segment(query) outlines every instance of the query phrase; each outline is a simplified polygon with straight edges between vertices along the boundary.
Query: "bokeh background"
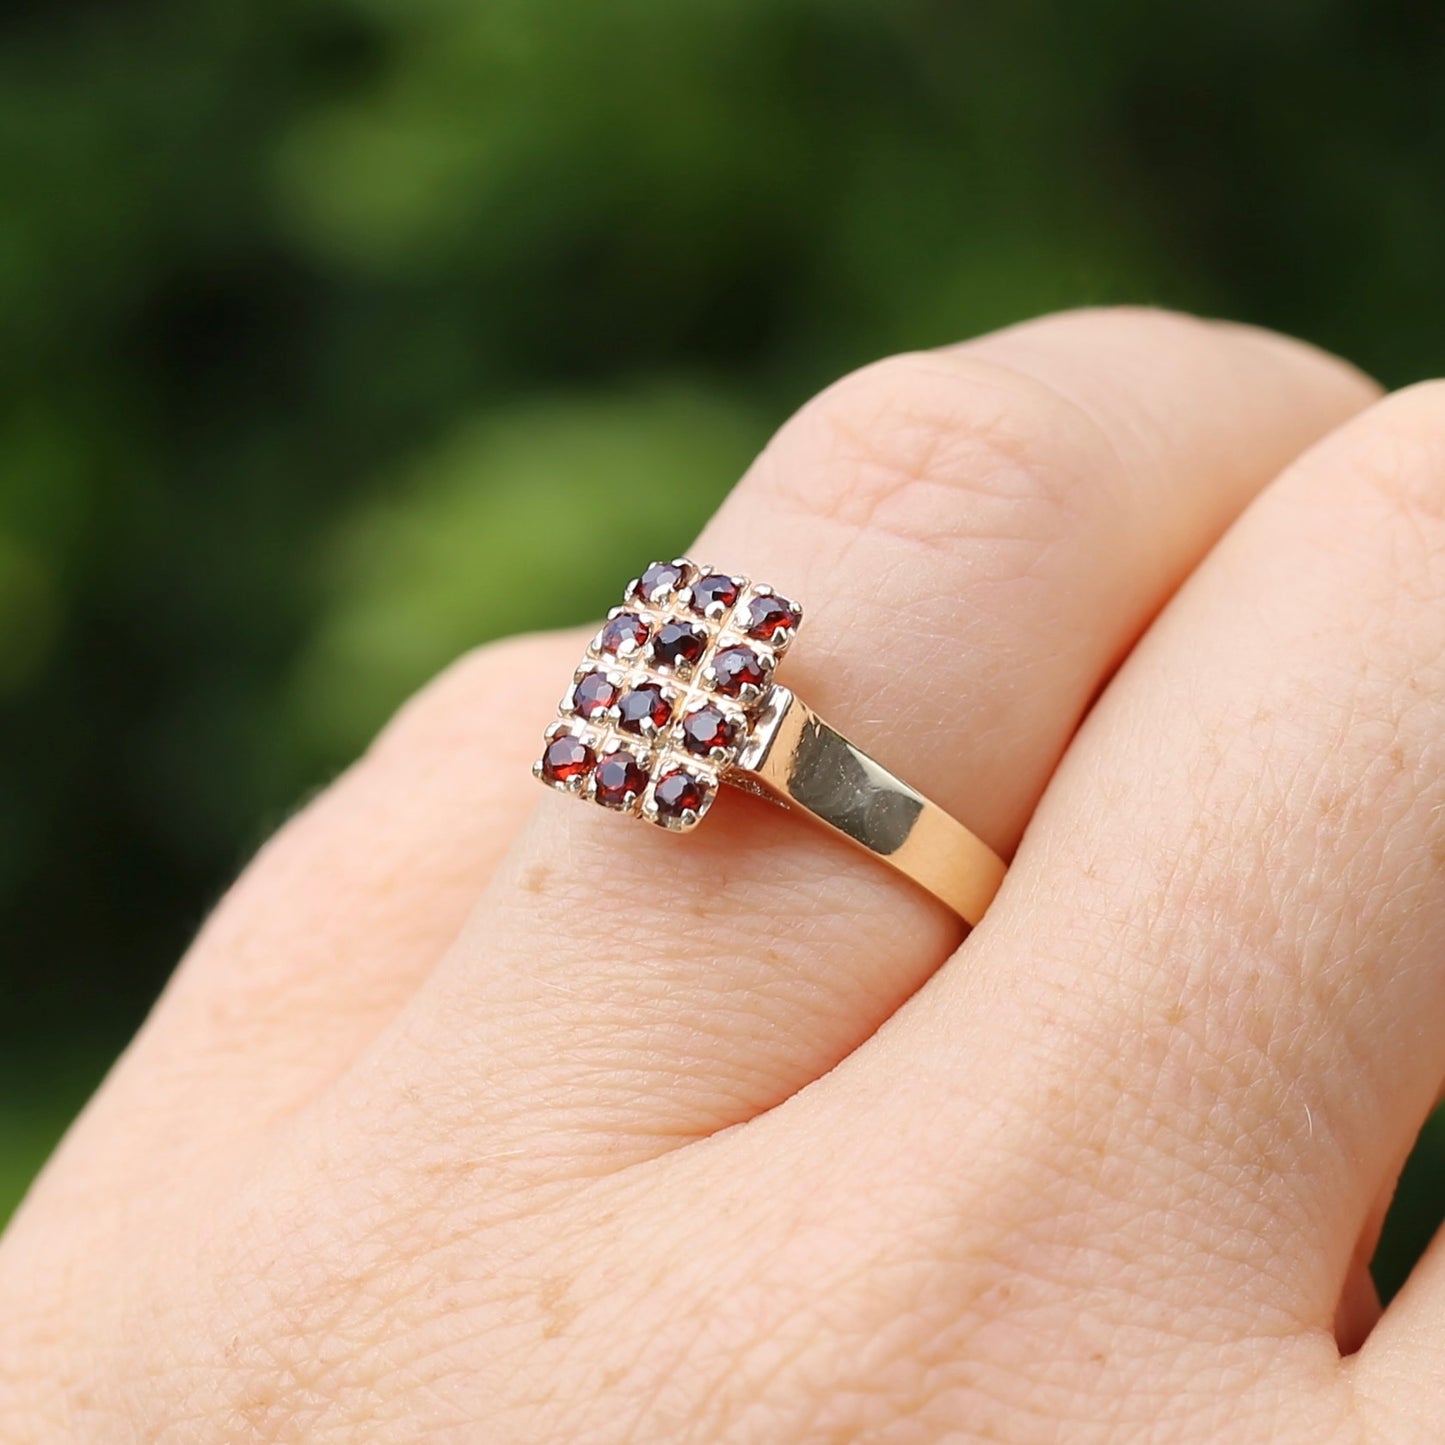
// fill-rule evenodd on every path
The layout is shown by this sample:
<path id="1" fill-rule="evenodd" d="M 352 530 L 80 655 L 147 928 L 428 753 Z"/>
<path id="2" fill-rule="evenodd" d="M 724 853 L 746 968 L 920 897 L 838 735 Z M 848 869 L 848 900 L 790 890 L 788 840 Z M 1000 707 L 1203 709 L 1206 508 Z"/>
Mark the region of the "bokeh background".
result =
<path id="1" fill-rule="evenodd" d="M 1178 7 L 1132 0 L 167 0 L 21 0 L 0 22 L 0 1220 L 132 1030 L 215 896 L 273 824 L 354 754 L 407 691 L 468 645 L 512 630 L 599 614 L 638 557 L 680 548 L 778 420 L 836 374 L 891 350 L 944 342 L 1059 305 L 1133 299 L 1279 325 L 1342 351 L 1393 384 L 1445 371 L 1445 8 L 1384 0 L 1228 0 Z M 1379 1266 L 1388 1290 L 1440 1217 L 1445 1139 L 1433 1125 L 1408 1170 Z M 613 489 L 625 482 L 650 496 L 620 527 Z"/>

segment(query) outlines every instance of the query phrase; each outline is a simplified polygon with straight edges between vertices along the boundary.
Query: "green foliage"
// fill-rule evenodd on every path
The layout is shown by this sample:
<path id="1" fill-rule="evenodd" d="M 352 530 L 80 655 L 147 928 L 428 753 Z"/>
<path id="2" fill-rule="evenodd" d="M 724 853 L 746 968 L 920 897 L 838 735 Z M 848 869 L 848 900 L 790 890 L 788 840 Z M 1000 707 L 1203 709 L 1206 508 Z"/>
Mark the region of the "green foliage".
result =
<path id="1" fill-rule="evenodd" d="M 896 0 L 80 0 L 11 10 L 0 25 L 0 866 L 3 1080 L 80 1078 L 82 1086 L 6 1087 L 0 1106 L 0 1211 L 66 1107 L 133 1027 L 215 892 L 277 815 L 349 758 L 409 688 L 463 647 L 514 628 L 594 616 L 642 554 L 681 547 L 776 420 L 837 373 L 890 350 L 940 343 L 1053 306 L 1129 298 L 1195 306 L 1301 331 L 1398 381 L 1445 368 L 1445 189 L 1436 60 L 1445 19 L 1429 7 L 1319 0 L 1161 8 L 1138 0 L 984 3 Z M 620 527 L 615 496 L 624 479 L 650 501 Z"/>

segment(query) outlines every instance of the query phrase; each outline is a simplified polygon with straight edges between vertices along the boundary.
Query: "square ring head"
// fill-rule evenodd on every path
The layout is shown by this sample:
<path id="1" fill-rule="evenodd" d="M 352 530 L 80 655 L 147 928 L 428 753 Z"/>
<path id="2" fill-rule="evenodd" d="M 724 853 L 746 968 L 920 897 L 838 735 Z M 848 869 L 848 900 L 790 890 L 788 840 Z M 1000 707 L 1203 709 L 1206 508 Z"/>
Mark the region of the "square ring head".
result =
<path id="1" fill-rule="evenodd" d="M 613 609 L 592 642 L 545 735 L 544 751 L 532 771 L 546 785 L 675 831 L 688 831 L 704 817 L 726 772 L 749 741 L 777 663 L 802 622 L 801 608 L 764 585 L 680 558 L 652 563 L 628 585 L 621 605 Z"/>

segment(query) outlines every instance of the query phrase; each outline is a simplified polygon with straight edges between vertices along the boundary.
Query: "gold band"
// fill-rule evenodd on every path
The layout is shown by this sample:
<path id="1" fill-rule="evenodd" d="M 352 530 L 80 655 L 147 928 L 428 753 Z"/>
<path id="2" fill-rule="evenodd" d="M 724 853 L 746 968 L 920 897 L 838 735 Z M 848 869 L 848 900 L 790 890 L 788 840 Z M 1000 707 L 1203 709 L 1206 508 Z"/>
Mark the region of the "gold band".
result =
<path id="1" fill-rule="evenodd" d="M 973 926 L 981 919 L 1003 880 L 1007 866 L 992 849 L 946 811 L 889 772 L 824 721 L 787 688 L 773 684 L 760 710 L 752 737 L 724 781 L 801 809 L 918 884 Z"/>
<path id="2" fill-rule="evenodd" d="M 856 747 L 772 678 L 774 669 L 802 623 L 802 608 L 765 585 L 680 558 L 653 563 L 633 581 L 590 644 L 544 736 L 544 751 L 533 767 L 534 775 L 549 787 L 675 832 L 688 832 L 704 819 L 721 784 L 732 785 L 804 811 L 921 886 L 972 926 L 979 922 L 1005 876 L 1005 862 L 962 824 Z"/>

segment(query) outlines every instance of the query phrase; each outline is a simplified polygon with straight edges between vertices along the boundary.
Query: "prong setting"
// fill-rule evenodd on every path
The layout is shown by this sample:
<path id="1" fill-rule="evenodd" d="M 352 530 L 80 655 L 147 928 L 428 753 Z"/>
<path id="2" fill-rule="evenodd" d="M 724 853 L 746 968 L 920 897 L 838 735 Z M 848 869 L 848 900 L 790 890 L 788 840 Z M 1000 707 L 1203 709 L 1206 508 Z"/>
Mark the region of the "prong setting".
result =
<path id="1" fill-rule="evenodd" d="M 545 728 L 543 756 L 533 766 L 533 774 L 550 787 L 677 832 L 689 831 L 707 814 L 719 786 L 747 748 L 770 691 L 776 663 L 801 624 L 801 608 L 746 578 L 678 558 L 651 564 L 627 585 L 624 602 L 611 610 L 593 638 L 552 723 Z"/>

